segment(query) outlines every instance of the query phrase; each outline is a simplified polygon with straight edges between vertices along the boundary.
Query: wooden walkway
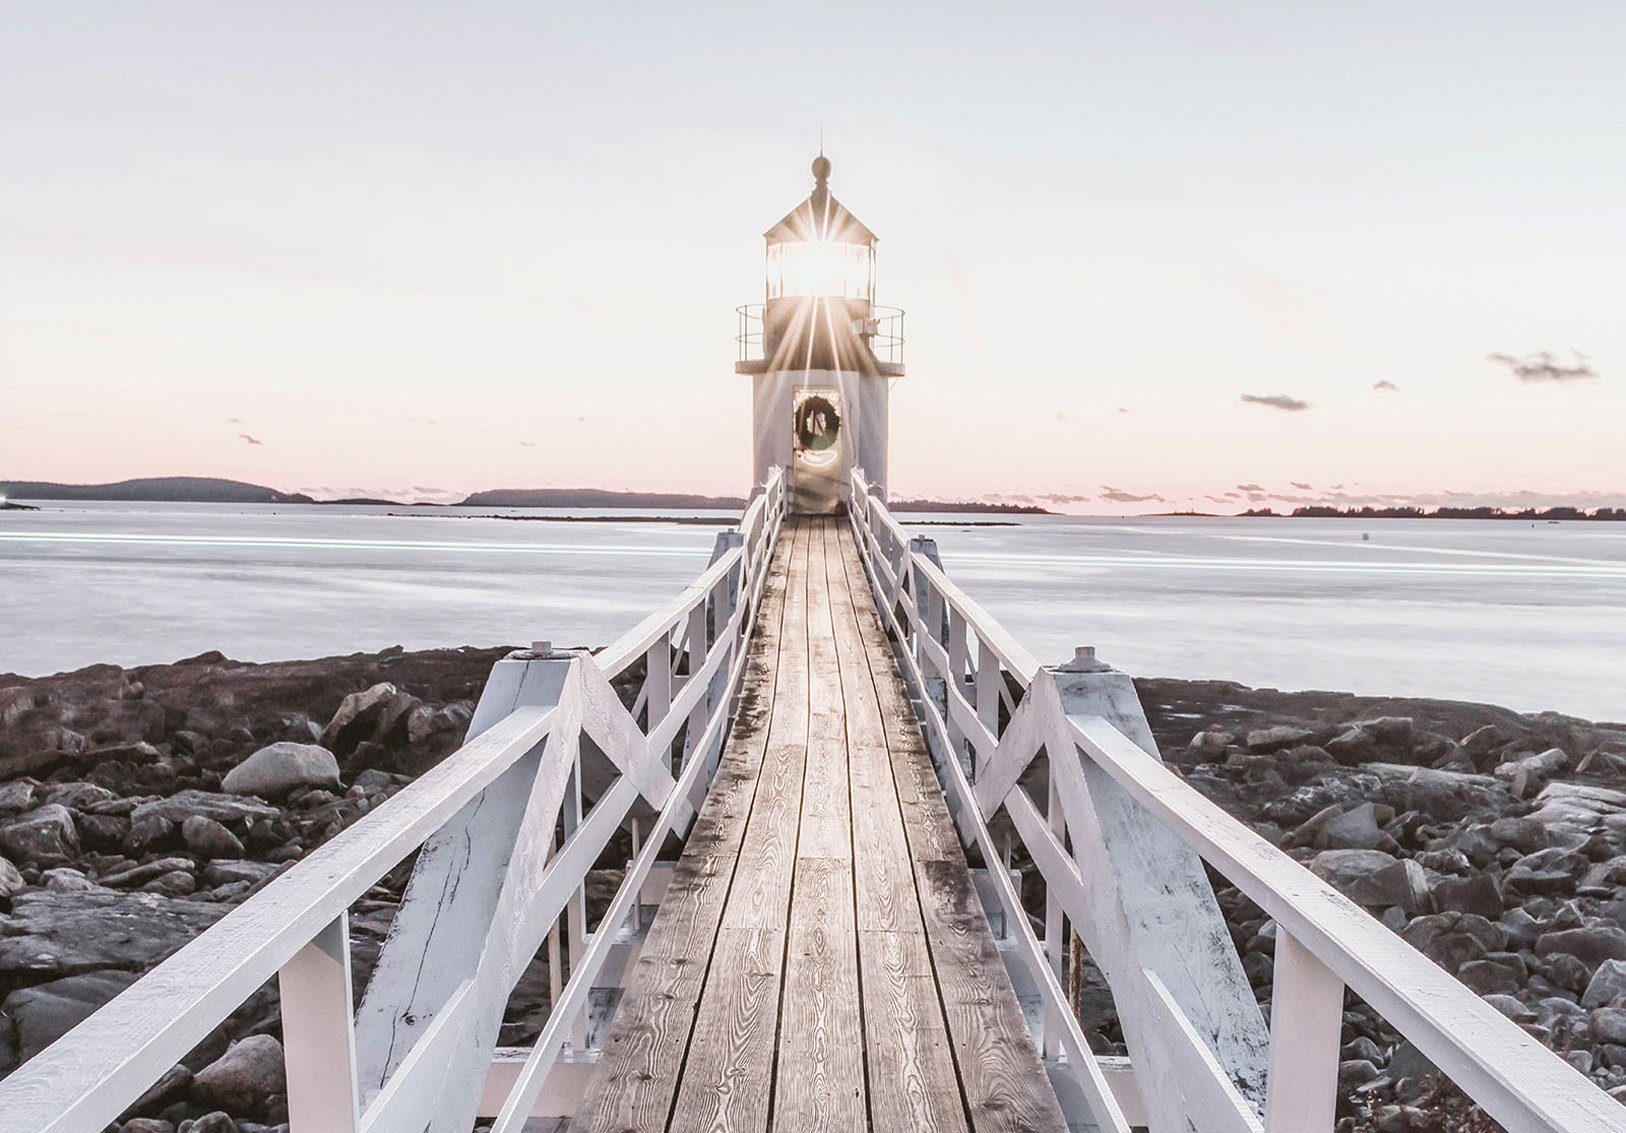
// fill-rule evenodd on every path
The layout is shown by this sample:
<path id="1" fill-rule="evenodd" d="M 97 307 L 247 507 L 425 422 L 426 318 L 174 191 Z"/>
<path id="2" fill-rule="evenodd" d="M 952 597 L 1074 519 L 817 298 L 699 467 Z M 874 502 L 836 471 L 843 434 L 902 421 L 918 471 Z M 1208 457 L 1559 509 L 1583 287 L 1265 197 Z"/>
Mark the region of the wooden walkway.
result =
<path id="1" fill-rule="evenodd" d="M 591 1083 L 569 1129 L 583 1133 L 803 1130 L 1065 1130 L 1065 1124 L 998 955 L 844 520 L 798 516 L 786 521 L 752 642 L 737 725 L 644 946 Z"/>

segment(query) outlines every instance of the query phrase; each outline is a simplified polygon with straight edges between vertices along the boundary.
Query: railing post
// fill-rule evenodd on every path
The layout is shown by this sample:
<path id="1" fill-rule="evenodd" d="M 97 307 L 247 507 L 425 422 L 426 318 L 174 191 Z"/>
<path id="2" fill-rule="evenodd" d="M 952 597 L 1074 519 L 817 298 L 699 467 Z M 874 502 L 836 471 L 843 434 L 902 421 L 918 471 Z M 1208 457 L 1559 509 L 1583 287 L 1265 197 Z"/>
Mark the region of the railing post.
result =
<path id="1" fill-rule="evenodd" d="M 360 1127 L 347 913 L 341 913 L 293 956 L 278 973 L 290 1126 L 302 1133 L 357 1133 Z"/>
<path id="2" fill-rule="evenodd" d="M 1265 1117 L 1265 1133 L 1321 1133 L 1332 1129 L 1335 1121 L 1344 984 L 1339 977 L 1278 924 L 1276 937 L 1270 1030 L 1271 1041 Z"/>

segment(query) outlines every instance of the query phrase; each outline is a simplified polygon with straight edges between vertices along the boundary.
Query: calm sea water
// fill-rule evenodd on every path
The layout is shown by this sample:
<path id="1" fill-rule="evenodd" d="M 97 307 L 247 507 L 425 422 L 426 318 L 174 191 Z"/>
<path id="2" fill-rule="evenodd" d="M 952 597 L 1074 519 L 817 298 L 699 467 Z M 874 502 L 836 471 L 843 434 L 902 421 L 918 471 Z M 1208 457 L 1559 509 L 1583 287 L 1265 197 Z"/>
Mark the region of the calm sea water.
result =
<path id="1" fill-rule="evenodd" d="M 1063 661 L 1077 644 L 1095 644 L 1103 658 L 1135 674 L 1234 679 L 1254 685 L 1482 700 L 1525 710 L 1554 709 L 1599 719 L 1626 719 L 1626 525 L 1453 521 L 1110 519 L 1041 517 L 1010 527 L 929 526 L 952 576 L 1044 661 Z M 213 648 L 252 661 L 439 644 L 606 643 L 703 570 L 718 527 L 661 523 L 563 523 L 505 520 L 482 508 L 403 514 L 396 508 L 52 503 L 37 512 L 0 512 L 0 670 L 38 675 L 107 660 L 125 665 L 172 660 Z"/>

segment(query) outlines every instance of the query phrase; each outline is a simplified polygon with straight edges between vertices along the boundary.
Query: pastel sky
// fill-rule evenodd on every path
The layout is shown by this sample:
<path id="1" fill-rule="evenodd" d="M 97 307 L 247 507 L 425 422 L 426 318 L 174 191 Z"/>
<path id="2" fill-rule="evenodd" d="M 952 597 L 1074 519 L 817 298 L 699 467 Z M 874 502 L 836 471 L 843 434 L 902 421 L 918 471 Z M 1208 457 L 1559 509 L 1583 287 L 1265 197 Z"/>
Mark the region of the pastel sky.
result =
<path id="1" fill-rule="evenodd" d="M 822 126 L 836 194 L 879 234 L 879 299 L 907 308 L 909 376 L 893 390 L 893 490 L 904 495 L 1044 497 L 1067 510 L 1111 512 L 1326 500 L 1626 502 L 1626 7 L 1601 3 L 1101 3 L 1013 4 L 71 3 L 18 1 L 0 19 L 0 478 L 88 481 L 152 475 L 219 475 L 323 494 L 386 492 L 436 498 L 485 487 L 561 485 L 742 492 L 749 472 L 747 379 L 733 375 L 734 307 L 762 294 L 762 230 L 805 196 Z"/>

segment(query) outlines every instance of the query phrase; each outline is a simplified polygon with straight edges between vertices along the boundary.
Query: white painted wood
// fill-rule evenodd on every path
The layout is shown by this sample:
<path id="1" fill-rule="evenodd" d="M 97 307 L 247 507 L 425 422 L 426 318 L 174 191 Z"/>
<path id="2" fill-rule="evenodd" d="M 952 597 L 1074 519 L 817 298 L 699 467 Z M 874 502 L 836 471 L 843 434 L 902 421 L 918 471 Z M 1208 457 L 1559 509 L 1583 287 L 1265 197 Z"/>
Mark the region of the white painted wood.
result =
<path id="1" fill-rule="evenodd" d="M 469 801 L 455 817 L 425 840 L 357 1015 L 356 1032 L 361 1098 L 364 1106 L 378 1093 L 454 990 L 472 977 L 480 955 L 483 934 L 469 927 L 490 924 L 508 858 L 541 757 L 539 746 L 516 762 L 496 783 Z M 497 663 L 477 706 L 469 733 L 476 736 L 521 707 L 551 709 L 557 702 L 572 668 L 569 654 L 541 656 L 523 650 Z"/>
<path id="2" fill-rule="evenodd" d="M 1262 1126 L 1250 1102 L 1239 1093 L 1225 1069 L 1217 1062 L 1206 1040 L 1198 1034 L 1173 994 L 1154 971 L 1144 970 L 1143 978 L 1151 993 L 1149 998 L 1164 1048 L 1170 1053 L 1176 1072 L 1159 1079 L 1159 1092 L 1180 1096 L 1185 1127 L 1216 1133 L 1262 1133 Z M 1153 1128 L 1174 1128 L 1162 1126 L 1154 1119 Z"/>
<path id="3" fill-rule="evenodd" d="M 398 1130 L 425 1128 L 428 1118 L 437 1108 L 449 1072 L 451 1051 L 463 1038 L 467 1028 L 473 979 L 458 987 L 364 1112 L 362 1123 L 363 1133 L 394 1133 Z"/>
<path id="4" fill-rule="evenodd" d="M 352 995 L 347 914 L 341 914 L 320 931 L 279 970 L 279 990 L 290 1124 L 302 1133 L 357 1133 L 360 1127 L 355 1048 L 352 1026 Z"/>
<path id="5" fill-rule="evenodd" d="M 1271 1054 L 1264 1133 L 1331 1133 L 1335 1118 L 1344 990 L 1343 981 L 1280 925 L 1276 934 L 1271 1019 Z"/>

